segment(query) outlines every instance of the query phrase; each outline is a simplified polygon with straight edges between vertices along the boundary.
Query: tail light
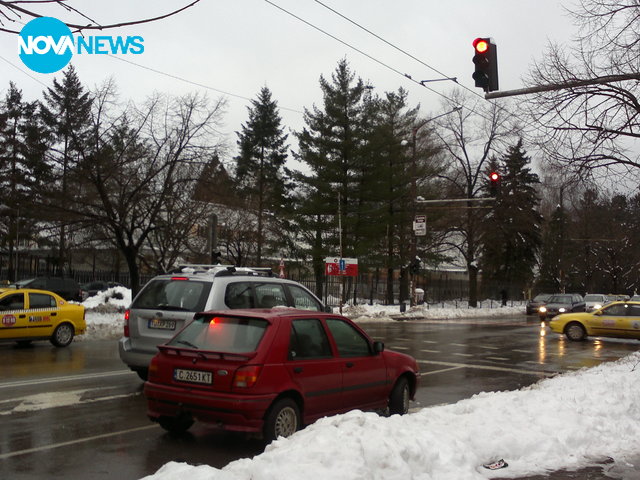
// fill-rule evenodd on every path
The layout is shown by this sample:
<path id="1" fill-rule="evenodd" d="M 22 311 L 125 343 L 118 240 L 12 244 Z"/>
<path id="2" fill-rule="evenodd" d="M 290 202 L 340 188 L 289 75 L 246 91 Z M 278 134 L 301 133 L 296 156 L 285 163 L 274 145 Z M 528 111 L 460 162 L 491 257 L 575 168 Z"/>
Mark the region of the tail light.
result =
<path id="1" fill-rule="evenodd" d="M 233 382 L 233 387 L 240 388 L 248 388 L 253 386 L 257 381 L 261 368 L 260 366 L 254 366 L 245 366 L 238 369 L 235 374 Z"/>
<path id="2" fill-rule="evenodd" d="M 158 372 L 158 360 L 156 356 L 154 356 L 151 361 L 148 368 L 148 380 L 152 380 L 156 379 Z"/>
<path id="3" fill-rule="evenodd" d="M 124 334 L 123 332 L 124 337 L 128 338 L 130 335 L 129 326 L 130 310 L 127 309 L 124 314 Z"/>

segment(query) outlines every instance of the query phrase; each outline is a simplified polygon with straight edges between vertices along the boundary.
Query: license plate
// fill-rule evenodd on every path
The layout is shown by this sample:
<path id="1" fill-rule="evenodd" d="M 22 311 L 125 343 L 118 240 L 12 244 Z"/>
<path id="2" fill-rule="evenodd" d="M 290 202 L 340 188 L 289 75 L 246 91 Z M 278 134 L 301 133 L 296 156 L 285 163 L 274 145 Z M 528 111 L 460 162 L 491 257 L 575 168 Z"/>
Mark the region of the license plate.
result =
<path id="1" fill-rule="evenodd" d="M 177 381 L 192 383 L 203 384 L 211 385 L 213 380 L 212 372 L 200 371 L 194 370 L 178 369 L 174 369 L 174 379 Z"/>
<path id="2" fill-rule="evenodd" d="M 149 320 L 148 325 L 149 328 L 153 329 L 176 330 L 176 320 L 169 320 L 154 318 Z"/>

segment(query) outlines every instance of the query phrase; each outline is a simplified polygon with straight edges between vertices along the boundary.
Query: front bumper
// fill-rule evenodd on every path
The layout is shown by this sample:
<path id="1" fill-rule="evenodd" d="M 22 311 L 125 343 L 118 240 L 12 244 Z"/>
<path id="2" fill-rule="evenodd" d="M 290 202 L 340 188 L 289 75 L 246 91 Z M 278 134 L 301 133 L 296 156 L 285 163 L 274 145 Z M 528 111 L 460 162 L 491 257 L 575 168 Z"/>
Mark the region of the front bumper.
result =
<path id="1" fill-rule="evenodd" d="M 178 387 L 146 382 L 144 388 L 144 394 L 148 403 L 148 408 L 147 412 L 150 419 L 154 421 L 163 416 L 172 417 L 188 414 L 195 419 L 205 423 L 214 424 L 228 430 L 247 432 L 260 432 L 263 426 L 265 413 L 276 397 L 276 394 L 253 395 L 245 395 L 216 392 L 208 392 L 188 387 Z"/>

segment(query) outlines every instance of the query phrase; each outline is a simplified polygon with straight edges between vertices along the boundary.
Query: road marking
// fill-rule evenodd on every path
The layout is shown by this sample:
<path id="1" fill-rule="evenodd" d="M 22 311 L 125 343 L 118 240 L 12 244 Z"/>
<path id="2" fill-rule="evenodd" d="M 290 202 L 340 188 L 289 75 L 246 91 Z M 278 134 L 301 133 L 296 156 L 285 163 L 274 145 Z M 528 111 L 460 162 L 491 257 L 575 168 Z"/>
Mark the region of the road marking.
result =
<path id="1" fill-rule="evenodd" d="M 0 455 L 0 460 L 6 459 L 18 456 L 45 451 L 62 447 L 65 447 L 82 443 L 109 438 L 116 436 L 159 428 L 156 424 L 142 426 L 125 430 L 87 437 L 64 442 L 56 443 L 48 445 L 1 454 Z"/>
<path id="2" fill-rule="evenodd" d="M 448 367 L 450 368 L 445 368 L 437 370 L 427 372 L 423 372 L 418 376 L 424 376 L 428 375 L 437 374 L 450 371 L 462 369 L 464 367 Z"/>
<path id="3" fill-rule="evenodd" d="M 509 359 L 510 358 L 502 357 L 485 357 L 488 359 L 502 361 L 508 361 Z"/>
<path id="4" fill-rule="evenodd" d="M 19 381 L 12 382 L 0 383 L 0 389 L 18 387 L 35 385 L 39 385 L 47 383 L 55 383 L 79 380 L 83 380 L 103 377 L 127 375 L 135 375 L 135 372 L 127 370 L 119 370 L 117 371 L 113 371 L 107 372 L 65 376 L 48 378 Z"/>
<path id="5" fill-rule="evenodd" d="M 94 388 L 70 391 L 49 392 L 31 395 L 23 397 L 5 400 L 0 401 L 0 405 L 5 404 L 18 404 L 6 410 L 0 410 L 0 416 L 9 415 L 14 413 L 38 411 L 57 407 L 77 405 L 112 400 L 134 396 L 138 396 L 142 392 L 134 392 L 121 394 L 109 395 L 101 397 L 82 399 L 83 395 L 92 392 L 111 389 L 111 387 L 99 387 Z"/>
<path id="6" fill-rule="evenodd" d="M 418 363 L 425 364 L 429 364 L 446 366 L 455 367 L 476 369 L 498 371 L 518 373 L 523 373 L 548 377 L 554 376 L 557 374 L 552 372 L 538 371 L 522 369 L 518 369 L 503 367 L 483 365 L 463 364 L 458 363 L 424 360 L 418 359 Z"/>
<path id="7" fill-rule="evenodd" d="M 438 341 L 430 340 L 422 340 L 423 343 L 427 343 L 432 344 L 439 343 Z"/>
<path id="8" fill-rule="evenodd" d="M 494 350 L 498 350 L 502 347 L 490 346 L 485 346 L 479 345 L 476 347 L 480 348 Z"/>
<path id="9" fill-rule="evenodd" d="M 411 348 L 403 346 L 397 346 L 393 345 L 389 347 L 391 348 L 389 349 L 396 350 L 408 350 Z"/>
<path id="10" fill-rule="evenodd" d="M 511 350 L 514 352 L 523 353 L 534 353 L 534 351 L 532 350 L 516 349 Z"/>
<path id="11" fill-rule="evenodd" d="M 467 344 L 451 343 L 451 345 L 455 346 L 466 347 L 469 345 Z"/>
<path id="12" fill-rule="evenodd" d="M 430 353 L 441 353 L 439 352 L 441 351 L 437 350 L 422 349 L 419 351 L 423 352 Z"/>
<path id="13" fill-rule="evenodd" d="M 452 355 L 458 356 L 471 357 L 475 356 L 474 354 L 462 353 L 453 353 Z"/>

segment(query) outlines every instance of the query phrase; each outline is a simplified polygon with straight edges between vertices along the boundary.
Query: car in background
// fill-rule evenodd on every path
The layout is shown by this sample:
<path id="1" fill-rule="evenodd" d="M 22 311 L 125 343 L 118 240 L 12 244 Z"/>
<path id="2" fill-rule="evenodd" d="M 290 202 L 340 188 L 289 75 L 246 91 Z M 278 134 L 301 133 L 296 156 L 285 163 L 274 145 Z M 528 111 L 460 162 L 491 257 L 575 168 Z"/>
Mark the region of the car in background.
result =
<path id="1" fill-rule="evenodd" d="M 84 293 L 84 299 L 94 296 L 103 291 L 116 287 L 123 287 L 124 285 L 116 282 L 96 280 L 98 281 L 91 281 L 93 282 L 84 283 L 80 285 L 81 288 Z"/>
<path id="2" fill-rule="evenodd" d="M 626 301 L 630 300 L 630 296 L 625 294 L 609 294 L 608 293 L 607 298 L 609 302 L 622 301 Z"/>
<path id="3" fill-rule="evenodd" d="M 563 334 L 571 341 L 581 341 L 590 336 L 615 337 L 640 339 L 640 302 L 622 301 L 611 303 L 591 313 L 567 313 L 556 316 L 549 323 L 550 329 L 554 332 Z"/>
<path id="4" fill-rule="evenodd" d="M 530 315 L 538 312 L 539 307 L 544 305 L 548 299 L 553 294 L 540 293 L 533 298 L 527 301 L 526 306 L 526 315 Z"/>
<path id="5" fill-rule="evenodd" d="M 55 293 L 47 291 L 32 289 L 9 289 L 0 292 L 0 341 L 14 341 L 20 344 L 28 344 L 35 340 L 49 340 L 55 347 L 67 347 L 73 340 L 74 336 L 83 334 L 86 330 L 85 311 L 83 306 L 70 303 Z"/>
<path id="6" fill-rule="evenodd" d="M 545 305 L 539 308 L 539 315 L 542 321 L 551 318 L 558 314 L 572 312 L 585 312 L 585 302 L 582 296 L 578 294 L 553 294 L 547 301 Z"/>
<path id="7" fill-rule="evenodd" d="M 210 310 L 252 308 L 267 308 L 281 306 L 320 312 L 325 311 L 325 306 L 314 294 L 297 282 L 273 276 L 270 269 L 261 269 L 214 265 L 193 265 L 180 268 L 175 273 L 156 276 L 143 287 L 133 300 L 130 307 L 125 313 L 124 335 L 119 342 L 119 353 L 121 360 L 146 381 L 149 363 L 157 351 L 157 346 L 167 341 L 199 312 Z"/>
<path id="8" fill-rule="evenodd" d="M 287 309 L 259 310 L 225 310 L 201 313 L 170 340 L 159 347 L 159 352 L 151 362 L 148 380 L 144 386 L 149 418 L 171 433 L 183 433 L 197 420 L 233 431 L 262 433 L 267 442 L 280 437 L 288 437 L 304 426 L 322 417 L 357 409 L 368 410 L 387 410 L 391 414 L 406 414 L 416 391 L 418 378 L 418 366 L 415 359 L 405 354 L 386 350 L 382 342 L 374 341 L 358 326 L 347 318 L 334 314 Z"/>
<path id="9" fill-rule="evenodd" d="M 610 303 L 610 301 L 606 295 L 602 294 L 588 294 L 584 296 L 585 306 L 585 311 L 590 312 L 594 310 L 598 310 L 608 303 Z"/>
<path id="10" fill-rule="evenodd" d="M 21 288 L 38 289 L 53 292 L 60 296 L 64 299 L 70 301 L 82 302 L 84 298 L 83 292 L 79 284 L 74 279 L 66 277 L 38 277 L 34 278 L 21 280 L 10 286 L 13 288 Z"/>

